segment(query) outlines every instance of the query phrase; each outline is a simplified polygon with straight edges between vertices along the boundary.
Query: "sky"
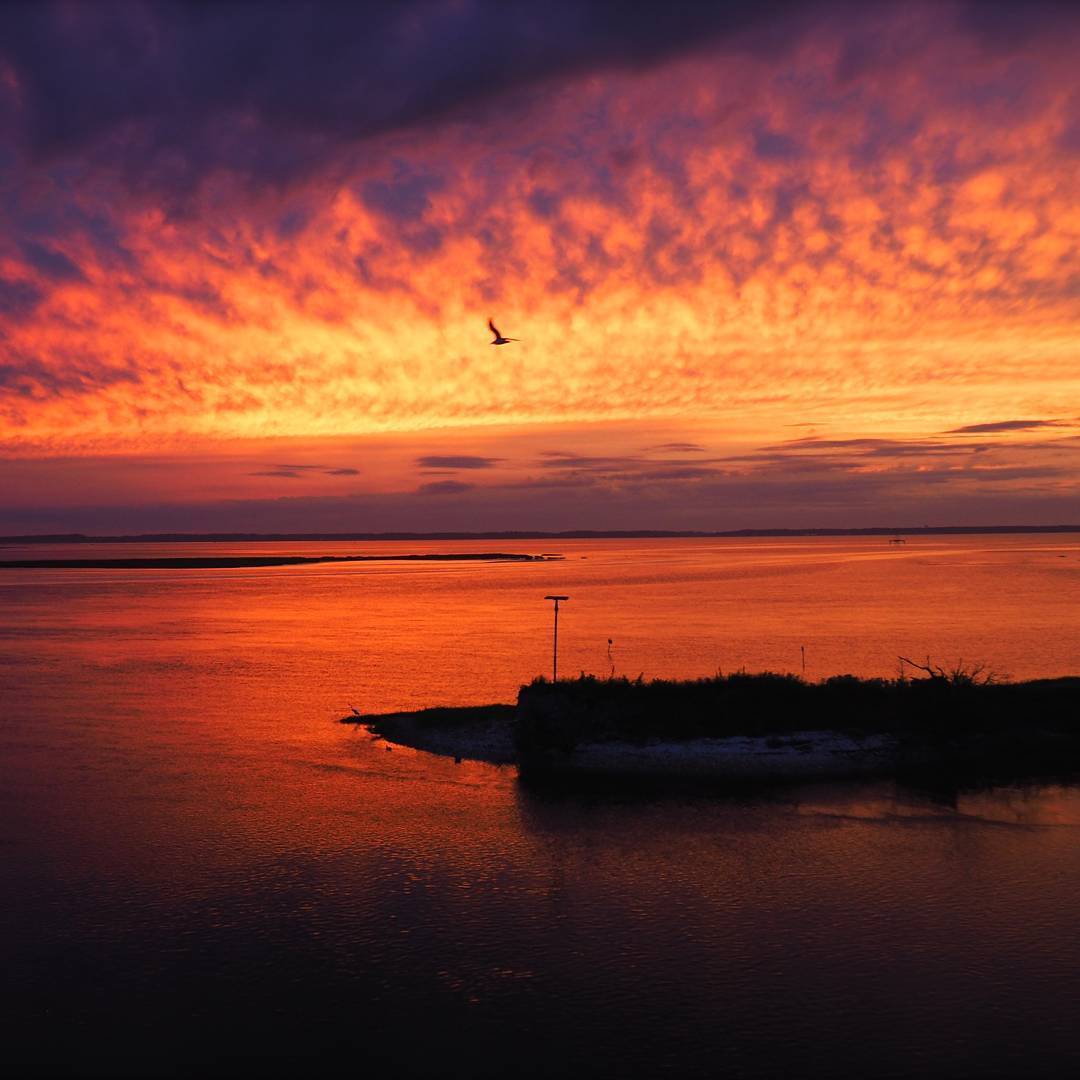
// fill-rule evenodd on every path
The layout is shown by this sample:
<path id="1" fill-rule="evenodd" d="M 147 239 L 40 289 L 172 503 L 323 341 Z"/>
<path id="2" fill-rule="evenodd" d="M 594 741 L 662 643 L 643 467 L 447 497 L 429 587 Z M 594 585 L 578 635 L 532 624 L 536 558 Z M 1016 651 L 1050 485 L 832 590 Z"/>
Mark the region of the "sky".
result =
<path id="1" fill-rule="evenodd" d="M 0 535 L 36 532 L 704 529 L 1080 523 L 1080 6 L 1051 3 L 621 3 L 614 0 L 417 0 L 393 4 L 39 3 L 0 8 Z M 490 345 L 489 316 L 514 343 Z"/>

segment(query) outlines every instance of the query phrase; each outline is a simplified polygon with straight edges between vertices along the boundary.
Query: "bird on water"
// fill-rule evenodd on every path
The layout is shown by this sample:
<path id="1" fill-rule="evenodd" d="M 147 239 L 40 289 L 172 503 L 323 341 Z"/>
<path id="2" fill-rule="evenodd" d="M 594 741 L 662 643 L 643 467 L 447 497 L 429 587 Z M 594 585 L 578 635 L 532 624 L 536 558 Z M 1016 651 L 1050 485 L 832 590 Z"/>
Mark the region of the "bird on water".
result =
<path id="1" fill-rule="evenodd" d="M 503 345 L 510 342 L 518 341 L 519 339 L 504 337 L 496 327 L 490 317 L 488 323 L 489 328 L 494 335 L 494 340 L 490 343 L 493 345 Z"/>

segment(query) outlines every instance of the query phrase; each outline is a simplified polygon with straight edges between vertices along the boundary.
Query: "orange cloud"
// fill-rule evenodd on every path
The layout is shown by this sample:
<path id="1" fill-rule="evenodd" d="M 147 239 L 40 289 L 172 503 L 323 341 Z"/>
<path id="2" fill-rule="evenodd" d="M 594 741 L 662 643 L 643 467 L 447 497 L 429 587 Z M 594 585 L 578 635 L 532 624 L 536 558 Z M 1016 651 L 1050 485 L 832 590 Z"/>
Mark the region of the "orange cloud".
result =
<path id="1" fill-rule="evenodd" d="M 902 42 L 891 55 L 829 29 L 806 37 L 783 59 L 719 49 L 646 70 L 591 73 L 531 91 L 503 114 L 370 138 L 284 186 L 260 192 L 227 171 L 210 172 L 179 213 L 150 190 L 130 190 L 120 172 L 95 162 L 73 184 L 62 166 L 35 168 L 8 204 L 57 220 L 43 236 L 11 236 L 0 257 L 0 453 L 10 456 L 200 453 L 229 441 L 354 438 L 440 431 L 652 422 L 670 437 L 777 441 L 786 423 L 811 422 L 836 433 L 913 437 L 1020 416 L 1054 417 L 1080 398 L 1076 283 L 1080 278 L 1080 173 L 1068 139 L 1076 34 L 1040 38 L 1032 54 L 1003 51 L 958 28 L 941 35 L 930 8 L 881 16 L 879 38 Z M 492 349 L 484 327 L 489 313 L 521 344 Z"/>

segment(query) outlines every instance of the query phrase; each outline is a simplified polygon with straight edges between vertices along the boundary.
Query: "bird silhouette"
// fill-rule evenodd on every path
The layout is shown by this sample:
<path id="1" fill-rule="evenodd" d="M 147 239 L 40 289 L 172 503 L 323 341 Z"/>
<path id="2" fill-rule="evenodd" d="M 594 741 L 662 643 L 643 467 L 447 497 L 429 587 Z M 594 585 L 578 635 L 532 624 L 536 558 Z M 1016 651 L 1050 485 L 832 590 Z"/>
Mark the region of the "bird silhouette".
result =
<path id="1" fill-rule="evenodd" d="M 493 322 L 489 317 L 488 325 L 490 330 L 495 335 L 491 345 L 503 345 L 510 342 L 518 341 L 519 339 L 504 337 L 496 327 Z"/>

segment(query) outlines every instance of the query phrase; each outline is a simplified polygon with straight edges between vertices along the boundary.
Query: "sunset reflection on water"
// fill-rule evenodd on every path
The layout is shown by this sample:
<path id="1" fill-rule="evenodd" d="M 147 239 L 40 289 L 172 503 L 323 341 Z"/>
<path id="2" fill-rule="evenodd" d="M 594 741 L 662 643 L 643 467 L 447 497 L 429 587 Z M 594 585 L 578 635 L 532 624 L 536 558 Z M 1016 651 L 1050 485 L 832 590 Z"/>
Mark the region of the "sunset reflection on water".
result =
<path id="1" fill-rule="evenodd" d="M 882 784 L 729 791 L 552 790 L 519 782 L 515 771 L 392 747 L 336 720 L 354 703 L 365 711 L 512 699 L 518 685 L 548 667 L 551 614 L 544 593 L 569 593 L 559 637 L 564 670 L 606 674 L 608 636 L 619 673 L 681 677 L 740 667 L 798 670 L 800 644 L 807 644 L 809 674 L 892 674 L 896 652 L 977 661 L 1024 678 L 1078 670 L 1080 545 L 1063 538 L 976 538 L 913 542 L 900 554 L 876 540 L 483 543 L 474 548 L 563 551 L 566 561 L 540 564 L 394 564 L 213 571 L 9 571 L 4 576 L 2 776 L 4 1031 L 9 1060 L 48 1060 L 106 1073 L 181 1066 L 262 1071 L 337 1059 L 403 1073 L 455 1070 L 474 1075 L 530 1074 L 588 1054 L 596 1075 L 727 1069 L 757 1076 L 832 1066 L 842 1075 L 998 1070 L 1044 1071 L 1080 1059 L 1072 1009 L 1080 952 L 1072 929 L 1080 866 L 1080 794 L 1068 781 L 958 791 Z"/>

